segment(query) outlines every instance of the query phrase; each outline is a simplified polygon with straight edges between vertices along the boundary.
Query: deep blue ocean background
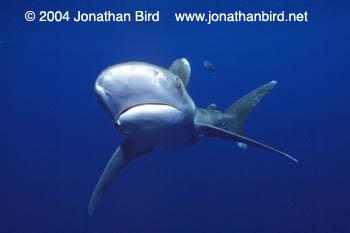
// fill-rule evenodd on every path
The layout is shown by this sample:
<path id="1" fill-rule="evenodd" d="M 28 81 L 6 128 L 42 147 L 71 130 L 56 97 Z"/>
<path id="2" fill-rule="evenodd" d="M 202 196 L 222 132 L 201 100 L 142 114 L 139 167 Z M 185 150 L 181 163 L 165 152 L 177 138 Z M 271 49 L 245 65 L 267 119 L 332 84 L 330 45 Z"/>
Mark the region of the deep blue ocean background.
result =
<path id="1" fill-rule="evenodd" d="M 2 1 L 0 11 L 1 133 L 0 182 L 0 233 L 96 233 L 263 232 L 350 233 L 350 152 L 349 148 L 350 116 L 350 4 L 347 0 L 261 1 L 164 1 L 36 1 Z M 126 167 L 107 192 L 93 217 L 88 216 L 87 208 L 92 191 L 107 162 L 124 137 L 117 131 L 95 98 L 93 84 L 98 74 L 109 65 L 127 61 L 143 61 L 166 67 L 179 57 L 186 57 L 192 65 L 192 74 L 188 89 L 197 106 L 205 107 L 214 101 L 221 111 L 250 91 L 271 80 L 278 80 L 278 85 L 254 110 L 244 123 L 245 135 L 291 154 L 299 160 L 299 164 L 265 151 L 250 147 L 244 152 L 231 142 L 214 139 L 203 140 L 192 147 L 179 150 L 157 149 L 151 154 L 139 158 Z M 118 12 L 132 12 L 136 10 L 160 11 L 160 23 L 52 23 L 26 22 L 23 14 L 28 10 L 60 10 L 96 12 L 107 10 Z M 251 12 L 266 10 L 309 13 L 309 22 L 291 23 L 178 23 L 172 15 L 176 12 L 205 12 L 209 10 L 220 12 L 242 11 Z M 217 67 L 216 77 L 212 78 L 201 62 L 208 59 Z"/>

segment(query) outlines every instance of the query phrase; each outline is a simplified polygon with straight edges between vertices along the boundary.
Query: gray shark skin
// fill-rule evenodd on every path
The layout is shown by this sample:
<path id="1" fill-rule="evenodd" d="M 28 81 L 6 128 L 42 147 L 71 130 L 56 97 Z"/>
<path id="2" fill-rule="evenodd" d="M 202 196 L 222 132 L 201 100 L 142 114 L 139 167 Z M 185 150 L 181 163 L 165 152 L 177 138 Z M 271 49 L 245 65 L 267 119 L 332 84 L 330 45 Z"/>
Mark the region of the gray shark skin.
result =
<path id="1" fill-rule="evenodd" d="M 126 165 L 136 157 L 149 153 L 156 147 L 179 148 L 193 145 L 199 140 L 212 137 L 237 142 L 240 148 L 245 149 L 249 145 L 264 149 L 286 157 L 296 162 L 296 159 L 285 153 L 244 136 L 242 128 L 243 121 L 264 96 L 270 92 L 278 82 L 272 81 L 251 92 L 234 103 L 224 112 L 217 111 L 216 104 L 209 105 L 207 109 L 198 108 L 186 90 L 190 78 L 191 70 L 189 62 L 184 58 L 179 58 L 168 69 L 142 62 L 130 62 L 118 64 L 107 68 L 99 75 L 95 83 L 95 93 L 98 100 L 108 115 L 113 121 L 116 129 L 127 136 L 117 149 L 108 163 L 93 192 L 89 205 L 89 215 L 93 214 L 103 195 L 114 179 Z"/>

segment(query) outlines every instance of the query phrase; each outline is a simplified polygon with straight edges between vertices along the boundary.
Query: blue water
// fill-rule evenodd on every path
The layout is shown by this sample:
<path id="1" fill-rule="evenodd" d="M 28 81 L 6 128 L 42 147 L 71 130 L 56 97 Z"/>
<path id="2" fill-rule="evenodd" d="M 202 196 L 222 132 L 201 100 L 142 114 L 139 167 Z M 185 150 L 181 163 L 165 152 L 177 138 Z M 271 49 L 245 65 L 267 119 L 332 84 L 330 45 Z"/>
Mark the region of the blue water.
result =
<path id="1" fill-rule="evenodd" d="M 87 232 L 91 233 L 228 232 L 337 232 L 341 233 L 350 232 L 350 152 L 349 148 L 350 52 L 350 5 L 347 0 L 265 1 L 215 1 L 193 2 L 182 0 L 169 2 L 161 1 L 62 1 L 50 2 L 39 1 L 4 1 L 0 8 L 1 136 L 0 179 L 0 233 L 71 233 Z M 143 61 L 166 67 L 179 57 L 186 57 L 192 65 L 192 74 L 188 89 L 197 106 L 205 107 L 214 101 L 221 111 L 250 91 L 271 80 L 278 80 L 278 85 L 254 110 L 243 125 L 246 135 L 287 152 L 300 160 L 299 164 L 265 151 L 249 147 L 247 151 L 240 150 L 234 143 L 215 139 L 202 140 L 193 147 L 179 150 L 156 149 L 153 153 L 136 159 L 124 170 L 106 193 L 94 216 L 88 216 L 87 206 L 94 186 L 111 155 L 124 138 L 114 127 L 94 96 L 93 85 L 98 74 L 109 65 L 127 61 Z M 137 10 L 160 11 L 160 23 L 52 23 L 26 22 L 23 14 L 28 10 L 60 10 L 97 12 L 107 10 L 125 12 Z M 209 10 L 220 12 L 241 11 L 282 10 L 309 13 L 309 23 L 219 23 L 208 25 L 201 23 L 176 23 L 173 16 L 174 12 L 205 12 Z M 208 58 L 217 69 L 215 80 L 202 64 Z"/>

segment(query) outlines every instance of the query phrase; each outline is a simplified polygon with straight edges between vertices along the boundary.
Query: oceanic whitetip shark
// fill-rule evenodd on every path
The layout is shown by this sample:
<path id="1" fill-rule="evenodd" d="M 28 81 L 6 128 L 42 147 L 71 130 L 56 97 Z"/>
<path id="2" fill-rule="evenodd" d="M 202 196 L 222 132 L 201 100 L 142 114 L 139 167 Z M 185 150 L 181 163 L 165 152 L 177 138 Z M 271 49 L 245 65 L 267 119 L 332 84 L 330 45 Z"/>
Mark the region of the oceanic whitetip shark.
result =
<path id="1" fill-rule="evenodd" d="M 116 128 L 127 137 L 115 151 L 103 172 L 93 192 L 89 205 L 89 215 L 93 214 L 104 193 L 118 174 L 130 161 L 139 156 L 149 153 L 156 147 L 179 148 L 193 145 L 203 138 L 214 137 L 237 142 L 239 147 L 244 149 L 249 145 L 261 148 L 279 154 L 297 162 L 295 158 L 283 152 L 244 136 L 242 128 L 242 122 L 263 97 L 273 89 L 277 82 L 272 81 L 254 90 L 234 103 L 223 112 L 218 111 L 215 104 L 211 104 L 207 109 L 198 108 L 186 90 L 190 78 L 191 70 L 189 62 L 182 57 L 173 62 L 169 69 L 142 62 L 130 62 L 118 64 L 107 68 L 99 75 L 95 83 L 95 93 L 98 100 L 114 123 Z"/>

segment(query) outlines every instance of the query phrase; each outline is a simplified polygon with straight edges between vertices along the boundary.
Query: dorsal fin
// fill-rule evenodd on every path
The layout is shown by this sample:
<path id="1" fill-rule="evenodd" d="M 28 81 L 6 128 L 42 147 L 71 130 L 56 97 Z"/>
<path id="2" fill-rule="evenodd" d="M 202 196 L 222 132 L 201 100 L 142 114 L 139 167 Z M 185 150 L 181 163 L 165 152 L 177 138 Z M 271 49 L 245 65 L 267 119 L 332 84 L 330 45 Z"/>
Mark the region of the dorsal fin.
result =
<path id="1" fill-rule="evenodd" d="M 214 103 L 210 104 L 207 108 L 207 110 L 216 110 L 217 109 L 217 105 Z"/>
<path id="2" fill-rule="evenodd" d="M 169 68 L 170 71 L 176 75 L 180 77 L 180 78 L 183 82 L 186 88 L 188 85 L 191 73 L 191 68 L 189 63 L 187 59 L 183 58 L 178 58 L 180 59 L 175 60 Z"/>

